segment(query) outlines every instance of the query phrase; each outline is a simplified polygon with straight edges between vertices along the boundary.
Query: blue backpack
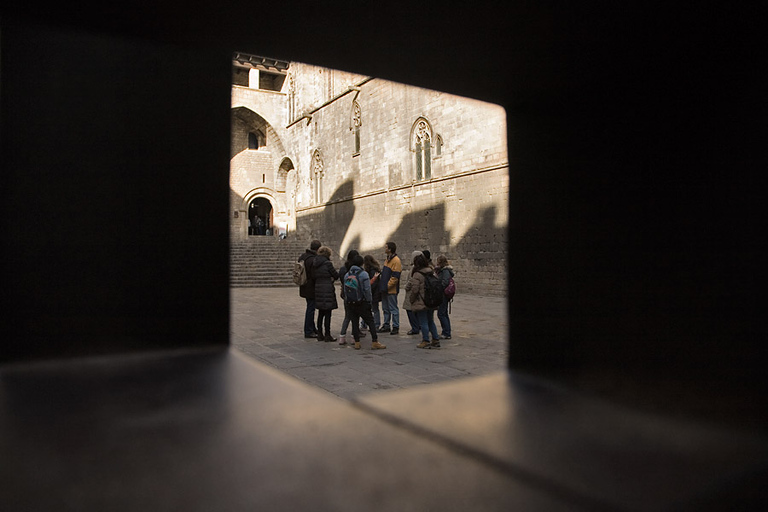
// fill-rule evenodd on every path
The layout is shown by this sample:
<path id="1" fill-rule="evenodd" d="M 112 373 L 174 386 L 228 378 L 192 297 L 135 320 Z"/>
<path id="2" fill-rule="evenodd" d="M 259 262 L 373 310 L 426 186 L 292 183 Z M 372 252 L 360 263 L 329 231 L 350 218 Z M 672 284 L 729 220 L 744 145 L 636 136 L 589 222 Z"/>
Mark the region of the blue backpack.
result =
<path id="1" fill-rule="evenodd" d="M 360 268 L 356 272 L 350 271 L 345 274 L 343 283 L 344 299 L 346 303 L 355 304 L 364 301 L 364 296 L 361 283 L 358 278 L 358 274 L 360 273 Z"/>

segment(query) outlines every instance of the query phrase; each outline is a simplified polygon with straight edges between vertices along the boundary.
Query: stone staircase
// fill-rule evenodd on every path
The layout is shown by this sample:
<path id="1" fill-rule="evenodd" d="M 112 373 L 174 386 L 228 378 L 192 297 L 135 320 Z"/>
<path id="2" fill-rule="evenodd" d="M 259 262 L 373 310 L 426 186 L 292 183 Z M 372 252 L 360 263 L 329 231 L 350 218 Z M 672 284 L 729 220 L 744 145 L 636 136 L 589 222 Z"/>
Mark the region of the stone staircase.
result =
<path id="1" fill-rule="evenodd" d="M 288 238 L 283 240 L 270 236 L 251 237 L 246 241 L 231 242 L 230 249 L 230 287 L 296 287 L 292 280 L 293 262 L 305 251 L 308 246 L 307 242 Z"/>

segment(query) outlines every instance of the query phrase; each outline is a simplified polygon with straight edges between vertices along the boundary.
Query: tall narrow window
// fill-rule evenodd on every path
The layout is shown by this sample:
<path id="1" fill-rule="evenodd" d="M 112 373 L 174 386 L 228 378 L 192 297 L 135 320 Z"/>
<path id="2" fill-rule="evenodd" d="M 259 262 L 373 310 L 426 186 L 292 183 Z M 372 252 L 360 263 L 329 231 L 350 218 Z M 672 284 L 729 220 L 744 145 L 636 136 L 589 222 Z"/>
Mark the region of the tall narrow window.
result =
<path id="1" fill-rule="evenodd" d="M 431 179 L 431 159 L 432 131 L 430 125 L 424 118 L 420 118 L 415 123 L 413 129 L 412 142 L 415 161 L 416 177 L 416 181 Z"/>
<path id="2" fill-rule="evenodd" d="M 361 108 L 358 102 L 354 100 L 353 105 L 353 125 L 355 140 L 355 144 L 354 155 L 358 155 L 360 152 L 360 128 L 362 124 Z"/>
<path id="3" fill-rule="evenodd" d="M 295 80 L 293 75 L 289 75 L 288 94 L 288 124 L 294 121 L 296 114 L 296 101 Z"/>
<path id="4" fill-rule="evenodd" d="M 316 203 L 320 203 L 323 202 L 323 193 L 322 180 L 324 172 L 322 157 L 319 150 L 315 150 L 312 160 L 312 168 L 313 188 L 314 198 Z"/>

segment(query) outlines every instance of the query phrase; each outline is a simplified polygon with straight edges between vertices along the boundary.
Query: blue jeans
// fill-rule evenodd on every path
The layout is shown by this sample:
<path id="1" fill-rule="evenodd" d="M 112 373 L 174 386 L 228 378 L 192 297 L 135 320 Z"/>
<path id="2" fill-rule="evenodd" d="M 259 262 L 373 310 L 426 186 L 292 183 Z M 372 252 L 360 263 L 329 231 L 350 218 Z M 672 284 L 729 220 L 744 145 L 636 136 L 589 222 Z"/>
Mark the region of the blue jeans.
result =
<path id="1" fill-rule="evenodd" d="M 443 336 L 451 336 L 451 324 L 448 312 L 448 308 L 449 300 L 444 296 L 442 304 L 438 307 L 437 314 L 438 319 L 441 325 L 442 333 Z"/>
<path id="2" fill-rule="evenodd" d="M 306 308 L 304 330 L 304 335 L 313 335 L 316 329 L 314 317 L 315 315 L 316 304 L 314 298 L 305 298 L 306 302 Z"/>
<path id="3" fill-rule="evenodd" d="M 398 294 L 387 294 L 382 301 L 382 307 L 384 314 L 384 318 L 383 325 L 387 326 L 391 325 L 391 329 L 399 329 L 399 311 L 397 301 Z"/>
<path id="4" fill-rule="evenodd" d="M 420 332 L 421 328 L 418 320 L 414 311 L 410 310 L 406 310 L 407 315 L 411 328 L 411 330 L 417 333 Z"/>
<path id="5" fill-rule="evenodd" d="M 429 341 L 429 335 L 431 332 L 433 340 L 440 340 L 434 320 L 434 309 L 427 309 L 429 310 L 415 311 L 415 313 L 421 327 L 422 339 L 425 341 Z"/>

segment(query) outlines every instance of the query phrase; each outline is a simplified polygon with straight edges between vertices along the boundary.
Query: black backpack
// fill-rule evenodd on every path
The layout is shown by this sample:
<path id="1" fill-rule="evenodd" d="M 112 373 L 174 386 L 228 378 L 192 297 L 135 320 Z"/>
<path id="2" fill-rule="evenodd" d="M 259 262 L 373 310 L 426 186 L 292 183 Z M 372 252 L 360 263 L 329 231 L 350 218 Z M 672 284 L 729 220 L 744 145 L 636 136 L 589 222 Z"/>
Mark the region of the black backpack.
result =
<path id="1" fill-rule="evenodd" d="M 433 273 L 426 273 L 422 272 L 425 278 L 425 288 L 424 303 L 429 308 L 436 308 L 441 305 L 444 297 L 444 288 L 441 283 L 439 278 Z"/>
<path id="2" fill-rule="evenodd" d="M 350 304 L 354 304 L 364 301 L 362 286 L 358 278 L 360 271 L 354 272 L 351 270 L 345 274 L 343 283 L 344 301 Z"/>

